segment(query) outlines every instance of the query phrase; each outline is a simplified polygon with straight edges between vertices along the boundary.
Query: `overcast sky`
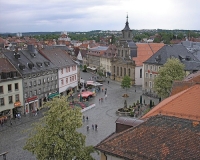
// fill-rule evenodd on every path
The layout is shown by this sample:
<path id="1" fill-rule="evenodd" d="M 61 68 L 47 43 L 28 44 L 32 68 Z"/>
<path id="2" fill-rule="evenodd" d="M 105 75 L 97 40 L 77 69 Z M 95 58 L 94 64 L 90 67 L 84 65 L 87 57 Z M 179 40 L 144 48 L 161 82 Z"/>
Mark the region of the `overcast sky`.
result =
<path id="1" fill-rule="evenodd" d="M 80 31 L 103 30 L 122 30 L 125 25 L 127 12 L 129 17 L 129 25 L 131 29 L 177 29 L 200 30 L 200 0 L 0 0 L 0 32 L 26 32 L 49 31 Z"/>

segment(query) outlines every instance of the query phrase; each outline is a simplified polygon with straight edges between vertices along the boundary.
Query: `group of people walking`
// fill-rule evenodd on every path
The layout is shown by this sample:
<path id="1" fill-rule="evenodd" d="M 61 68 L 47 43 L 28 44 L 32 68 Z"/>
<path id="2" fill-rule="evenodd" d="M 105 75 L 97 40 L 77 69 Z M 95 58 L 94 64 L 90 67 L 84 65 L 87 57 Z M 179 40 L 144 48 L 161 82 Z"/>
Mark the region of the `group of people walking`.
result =
<path id="1" fill-rule="evenodd" d="M 92 129 L 96 131 L 97 131 L 98 127 L 98 125 L 96 124 L 92 124 Z M 88 116 L 84 116 L 83 114 L 83 121 L 84 123 L 86 119 L 87 122 L 89 120 Z M 88 132 L 90 128 L 88 124 L 86 128 L 87 128 L 87 130 Z"/>
<path id="2" fill-rule="evenodd" d="M 95 124 L 96 125 L 92 124 L 92 130 L 93 130 L 97 131 L 98 127 L 98 126 L 99 125 Z M 90 128 L 88 124 L 87 126 L 87 130 L 88 132 Z"/>

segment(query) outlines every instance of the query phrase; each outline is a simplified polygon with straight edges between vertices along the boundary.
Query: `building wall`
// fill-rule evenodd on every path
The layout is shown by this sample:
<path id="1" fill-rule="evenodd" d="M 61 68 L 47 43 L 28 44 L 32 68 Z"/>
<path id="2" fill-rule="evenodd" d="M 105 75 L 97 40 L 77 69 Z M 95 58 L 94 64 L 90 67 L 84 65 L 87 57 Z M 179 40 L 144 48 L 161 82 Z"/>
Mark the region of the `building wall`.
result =
<path id="1" fill-rule="evenodd" d="M 92 55 L 88 55 L 88 63 L 90 67 L 99 68 L 100 66 L 100 56 Z"/>
<path id="2" fill-rule="evenodd" d="M 143 66 L 136 66 L 135 69 L 135 85 L 142 85 L 143 83 L 143 78 L 144 72 L 143 74 L 144 70 L 143 72 Z"/>
<path id="3" fill-rule="evenodd" d="M 0 98 L 3 98 L 4 100 L 4 105 L 1 105 L 1 101 L 0 104 L 0 112 L 2 112 L 2 111 L 10 109 L 11 117 L 13 116 L 12 113 L 13 115 L 12 109 L 13 109 L 16 107 L 14 106 L 16 102 L 21 102 L 19 103 L 22 104 L 18 106 L 23 106 L 24 102 L 23 99 L 23 94 L 22 79 L 17 79 L 15 80 L 11 79 L 13 80 L 3 81 L 0 82 L 0 86 L 3 86 L 3 93 L 0 93 Z M 8 85 L 10 85 L 11 83 L 11 91 L 8 91 Z M 12 96 L 12 100 L 9 104 L 9 96 Z M 18 89 L 15 89 L 15 83 L 19 84 L 18 85 Z M 16 99 L 16 95 L 19 95 L 19 101 Z M 23 107 L 21 108 L 23 111 Z"/>
<path id="4" fill-rule="evenodd" d="M 77 74 L 78 72 L 77 65 L 72 65 L 74 66 L 69 66 L 64 68 L 59 69 L 58 73 L 59 77 L 59 93 L 63 93 L 63 95 L 66 95 L 66 92 L 68 89 L 76 87 L 77 89 L 78 81 L 78 74 Z M 73 68 L 74 67 L 74 70 Z"/>
<path id="5" fill-rule="evenodd" d="M 100 65 L 103 69 L 104 68 L 105 75 L 107 76 L 107 72 L 111 73 L 111 65 L 110 58 L 106 57 L 100 57 Z"/>
<path id="6" fill-rule="evenodd" d="M 155 94 L 154 90 L 153 89 L 154 85 L 154 81 L 155 77 L 159 76 L 158 75 L 158 73 L 159 69 L 163 66 L 152 64 L 145 64 L 147 63 L 143 64 L 144 73 L 143 78 L 144 76 L 144 80 L 143 87 L 142 87 L 144 92 L 146 92 L 150 93 Z"/>
<path id="7" fill-rule="evenodd" d="M 115 80 L 119 82 L 121 82 L 126 74 L 127 75 L 131 78 L 131 85 L 135 85 L 135 68 L 134 64 L 131 63 L 131 64 L 120 63 L 119 61 L 115 61 L 115 60 L 111 62 L 112 66 L 112 72 L 111 79 Z M 130 69 L 130 73 L 129 75 L 129 71 Z"/>
<path id="8" fill-rule="evenodd" d="M 58 92 L 58 75 L 57 70 L 50 70 L 46 71 L 43 71 L 35 73 L 24 75 L 23 76 L 23 84 L 24 98 L 26 109 L 24 110 L 28 113 L 30 113 L 31 110 L 35 110 L 40 107 L 42 106 L 44 100 L 52 93 Z M 33 101 L 29 102 L 28 98 L 29 99 L 36 96 L 37 96 L 37 100 L 36 97 Z"/>

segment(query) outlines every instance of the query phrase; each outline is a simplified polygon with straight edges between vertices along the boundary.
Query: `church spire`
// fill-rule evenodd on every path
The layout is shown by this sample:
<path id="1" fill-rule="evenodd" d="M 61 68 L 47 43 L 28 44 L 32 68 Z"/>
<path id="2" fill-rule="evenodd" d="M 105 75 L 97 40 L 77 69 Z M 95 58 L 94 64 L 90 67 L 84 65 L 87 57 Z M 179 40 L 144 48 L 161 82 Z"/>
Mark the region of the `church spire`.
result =
<path id="1" fill-rule="evenodd" d="M 128 17 L 128 13 L 126 18 L 127 18 L 125 25 L 125 28 L 122 30 L 130 30 L 129 26 Z"/>

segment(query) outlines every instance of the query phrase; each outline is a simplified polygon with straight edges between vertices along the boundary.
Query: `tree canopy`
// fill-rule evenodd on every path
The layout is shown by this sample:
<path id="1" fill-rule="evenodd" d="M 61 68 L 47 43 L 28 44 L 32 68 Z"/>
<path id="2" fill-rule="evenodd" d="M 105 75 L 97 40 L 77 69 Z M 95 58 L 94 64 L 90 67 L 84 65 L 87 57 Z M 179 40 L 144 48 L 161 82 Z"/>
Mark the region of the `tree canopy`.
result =
<path id="1" fill-rule="evenodd" d="M 80 128 L 82 125 L 82 116 L 81 109 L 77 107 L 73 108 L 69 107 L 69 102 L 66 101 L 67 97 L 62 97 L 60 98 L 55 98 L 51 101 L 48 102 L 44 105 L 49 107 L 49 109 L 44 116 L 40 121 L 35 123 L 33 129 L 30 134 L 25 144 L 24 149 L 29 151 L 36 155 L 38 160 L 51 159 L 65 160 L 68 159 L 72 160 L 73 159 L 81 160 L 84 159 L 89 159 L 87 160 L 93 159 L 90 154 L 90 153 L 94 152 L 94 148 L 91 146 L 85 146 L 85 136 L 81 133 L 77 132 L 77 128 Z"/>
<path id="2" fill-rule="evenodd" d="M 159 70 L 158 75 L 155 79 L 154 84 L 154 89 L 157 93 L 157 94 L 163 98 L 164 98 L 168 97 L 171 91 L 172 84 L 174 80 L 181 80 L 183 79 L 185 75 L 184 70 L 184 64 L 183 64 L 176 58 L 171 58 L 173 59 L 168 59 L 167 61 L 161 69 Z"/>
<path id="3" fill-rule="evenodd" d="M 131 87 L 131 78 L 130 77 L 126 75 L 125 77 L 124 75 L 123 81 L 122 79 L 121 86 L 122 88 L 127 90 L 127 89 Z"/>

